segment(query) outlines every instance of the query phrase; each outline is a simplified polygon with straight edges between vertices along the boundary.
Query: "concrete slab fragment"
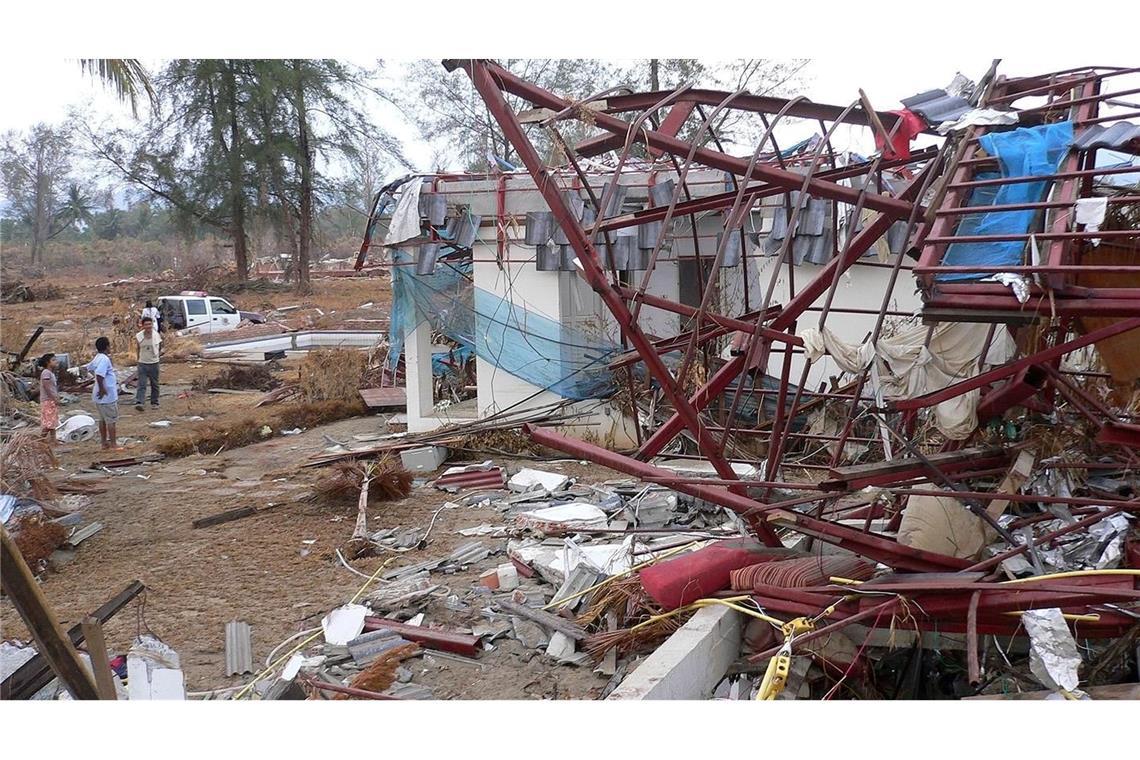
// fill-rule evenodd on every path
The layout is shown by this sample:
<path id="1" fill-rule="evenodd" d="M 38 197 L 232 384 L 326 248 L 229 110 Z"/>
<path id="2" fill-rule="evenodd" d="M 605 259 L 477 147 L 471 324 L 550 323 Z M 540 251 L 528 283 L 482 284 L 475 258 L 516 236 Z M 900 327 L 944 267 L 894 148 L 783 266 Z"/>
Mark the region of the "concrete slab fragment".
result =
<path id="1" fill-rule="evenodd" d="M 689 621 L 670 637 L 614 690 L 607 698 L 611 700 L 637 700 L 660 699 L 691 700 L 708 698 L 729 667 L 740 656 L 744 625 L 742 616 L 729 608 L 717 605 L 699 610 Z"/>

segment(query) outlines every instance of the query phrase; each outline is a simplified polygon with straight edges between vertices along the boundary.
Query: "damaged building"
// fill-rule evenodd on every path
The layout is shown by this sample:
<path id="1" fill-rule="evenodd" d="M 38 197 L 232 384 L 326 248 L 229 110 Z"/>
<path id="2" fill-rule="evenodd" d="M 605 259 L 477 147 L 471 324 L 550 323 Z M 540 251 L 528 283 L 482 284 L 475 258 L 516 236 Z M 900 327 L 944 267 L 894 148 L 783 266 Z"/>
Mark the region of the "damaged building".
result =
<path id="1" fill-rule="evenodd" d="M 983 683 L 980 637 L 1114 641 L 1136 627 L 1136 555 L 1131 469 L 1140 435 L 1134 399 L 1140 302 L 1136 297 L 1140 129 L 1125 101 L 1135 69 L 1092 68 L 1016 77 L 992 67 L 976 83 L 958 75 L 948 87 L 903 98 L 900 110 L 875 111 L 864 95 L 848 107 L 681 87 L 673 92 L 607 94 L 573 103 L 486 61 L 445 62 L 452 76 L 468 76 L 524 166 L 494 174 L 410 177 L 379 195 L 360 254 L 392 265 L 395 297 L 392 346 L 403 343 L 410 426 L 424 430 L 513 411 L 558 409 L 564 420 L 523 426 L 533 442 L 726 510 L 765 551 L 742 552 L 706 584 L 696 557 L 665 561 L 693 590 L 673 598 L 642 582 L 664 612 L 705 606 L 720 619 L 760 619 L 774 643 L 751 657 L 769 668 L 752 690 L 768 699 L 784 687 L 786 658 L 799 652 L 826 661 L 808 642 L 846 628 L 858 649 L 882 647 L 882 628 L 897 628 L 902 609 L 913 631 L 959 635 L 971 685 Z M 717 113 L 735 109 L 758 115 L 767 128 L 751 157 L 726 154 L 710 134 Z M 458 354 L 473 357 L 472 388 L 461 413 L 432 390 L 433 368 Z M 565 164 L 546 164 L 531 141 L 536 130 L 565 145 L 558 128 L 571 120 L 589 123 L 596 135 L 566 150 Z M 869 158 L 832 149 L 835 129 L 853 125 L 871 131 L 878 149 Z M 783 151 L 774 139 L 781 120 L 815 119 L 819 133 Z M 1045 686 L 1073 694 L 1077 681 L 1034 670 Z M 531 106 L 518 112 L 507 105 L 508 94 Z M 462 303 L 463 327 L 450 323 Z"/>

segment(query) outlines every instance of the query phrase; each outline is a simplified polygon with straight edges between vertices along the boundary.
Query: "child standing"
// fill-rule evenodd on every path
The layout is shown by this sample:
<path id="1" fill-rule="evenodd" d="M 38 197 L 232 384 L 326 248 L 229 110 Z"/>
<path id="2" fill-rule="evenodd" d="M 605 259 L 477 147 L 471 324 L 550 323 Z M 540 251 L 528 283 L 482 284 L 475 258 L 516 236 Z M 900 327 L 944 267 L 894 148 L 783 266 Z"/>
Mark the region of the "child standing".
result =
<path id="1" fill-rule="evenodd" d="M 103 449 L 121 450 L 117 444 L 116 425 L 118 417 L 118 385 L 117 376 L 110 355 L 110 339 L 103 335 L 95 341 L 96 357 L 85 366 L 96 377 L 92 390 L 92 398 L 99 413 L 99 428 Z"/>
<path id="2" fill-rule="evenodd" d="M 42 433 L 50 445 L 54 443 L 56 430 L 59 425 L 59 397 L 55 371 L 59 365 L 53 353 L 45 353 L 37 362 L 37 366 L 41 368 L 39 401 Z"/>

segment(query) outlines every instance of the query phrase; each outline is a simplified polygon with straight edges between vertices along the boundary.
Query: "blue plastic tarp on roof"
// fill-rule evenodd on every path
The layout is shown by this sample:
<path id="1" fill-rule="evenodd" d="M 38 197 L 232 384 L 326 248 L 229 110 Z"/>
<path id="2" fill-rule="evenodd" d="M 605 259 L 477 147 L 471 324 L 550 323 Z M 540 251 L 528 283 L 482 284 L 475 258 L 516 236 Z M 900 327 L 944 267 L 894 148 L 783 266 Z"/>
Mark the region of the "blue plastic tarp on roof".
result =
<path id="1" fill-rule="evenodd" d="M 1073 129 L 1071 121 L 984 135 L 980 140 L 983 150 L 998 157 L 1002 178 L 1023 177 L 1043 177 L 1053 174 L 1073 143 Z M 1022 263 L 1026 240 L 992 242 L 956 243 L 949 245 L 941 266 L 977 266 L 981 267 L 1016 266 Z M 963 217 L 955 235 L 1013 235 L 1028 233 L 1039 211 L 1030 209 L 972 214 Z M 1049 185 L 1045 180 L 975 188 L 968 203 L 971 207 L 1028 203 L 1041 201 Z M 938 275 L 936 279 L 943 282 L 973 280 L 989 277 L 993 273 L 947 273 Z M 995 178 L 993 174 L 979 175 L 976 179 Z"/>

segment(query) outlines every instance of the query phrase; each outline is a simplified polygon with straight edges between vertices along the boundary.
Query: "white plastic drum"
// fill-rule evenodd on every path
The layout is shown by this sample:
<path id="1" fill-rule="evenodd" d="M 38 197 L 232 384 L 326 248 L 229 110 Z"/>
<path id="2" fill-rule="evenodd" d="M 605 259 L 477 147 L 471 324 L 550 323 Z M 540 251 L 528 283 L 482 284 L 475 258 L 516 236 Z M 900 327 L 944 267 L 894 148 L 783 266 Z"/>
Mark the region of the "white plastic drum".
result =
<path id="1" fill-rule="evenodd" d="M 85 414 L 75 414 L 62 421 L 56 433 L 57 441 L 64 443 L 80 443 L 91 439 L 98 433 L 98 427 L 95 418 Z"/>

